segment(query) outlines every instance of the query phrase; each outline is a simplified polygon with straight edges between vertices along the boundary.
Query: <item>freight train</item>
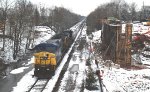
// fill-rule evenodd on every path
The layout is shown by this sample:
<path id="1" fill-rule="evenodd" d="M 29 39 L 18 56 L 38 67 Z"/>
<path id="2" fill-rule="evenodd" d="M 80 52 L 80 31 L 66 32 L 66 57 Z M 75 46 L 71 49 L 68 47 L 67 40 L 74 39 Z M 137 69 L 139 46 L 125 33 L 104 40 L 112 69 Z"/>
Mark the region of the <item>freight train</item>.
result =
<path id="1" fill-rule="evenodd" d="M 67 30 L 55 35 L 49 40 L 45 43 L 42 43 L 35 46 L 32 50 L 33 52 L 34 50 L 34 58 L 35 56 L 34 65 L 34 76 L 38 77 L 39 78 L 49 78 L 49 77 L 54 75 L 55 73 L 56 68 L 59 63 L 60 63 L 61 59 L 62 58 L 64 54 L 72 43 L 77 35 L 78 31 Z"/>

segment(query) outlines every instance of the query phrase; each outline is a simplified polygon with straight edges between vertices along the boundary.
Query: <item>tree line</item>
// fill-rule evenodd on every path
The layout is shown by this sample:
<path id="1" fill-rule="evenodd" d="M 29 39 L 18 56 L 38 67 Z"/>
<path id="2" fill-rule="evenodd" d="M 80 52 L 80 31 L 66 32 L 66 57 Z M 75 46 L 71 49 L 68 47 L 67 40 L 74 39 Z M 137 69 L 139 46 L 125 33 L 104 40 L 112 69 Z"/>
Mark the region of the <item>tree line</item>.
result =
<path id="1" fill-rule="evenodd" d="M 90 34 L 93 30 L 94 31 L 95 28 L 100 29 L 99 27 L 102 27 L 98 25 L 102 24 L 101 23 L 100 19 L 105 19 L 109 17 L 113 17 L 118 19 L 122 21 L 141 21 L 149 17 L 150 16 L 144 16 L 144 8 L 141 8 L 141 10 L 136 9 L 138 8 L 136 4 L 137 3 L 133 3 L 129 4 L 127 3 L 123 0 L 112 0 L 111 2 L 107 3 L 101 5 L 88 15 L 87 20 L 87 24 L 88 28 L 87 32 Z"/>
<path id="2" fill-rule="evenodd" d="M 0 38 L 4 39 L 2 41 L 3 45 L 1 48 L 0 52 L 3 51 L 5 52 L 6 46 L 11 46 L 13 49 L 13 59 L 15 60 L 17 57 L 21 52 L 26 53 L 26 51 L 29 47 L 31 43 L 30 42 L 31 33 L 34 32 L 34 27 L 37 26 L 47 26 L 57 33 L 69 28 L 74 25 L 81 20 L 81 16 L 74 13 L 73 13 L 67 9 L 63 8 L 64 7 L 59 7 L 47 8 L 35 5 L 29 1 L 25 0 L 14 0 L 16 1 L 8 0 L 0 0 L 0 31 L 2 31 L 2 35 L 0 35 Z M 6 44 L 6 37 L 8 37 L 8 35 L 10 39 L 12 44 Z M 23 43 L 25 47 L 25 52 L 21 47 L 21 46 Z M 14 44 L 13 45 L 13 46 L 10 45 Z M 22 42 L 25 41 L 27 42 Z"/>

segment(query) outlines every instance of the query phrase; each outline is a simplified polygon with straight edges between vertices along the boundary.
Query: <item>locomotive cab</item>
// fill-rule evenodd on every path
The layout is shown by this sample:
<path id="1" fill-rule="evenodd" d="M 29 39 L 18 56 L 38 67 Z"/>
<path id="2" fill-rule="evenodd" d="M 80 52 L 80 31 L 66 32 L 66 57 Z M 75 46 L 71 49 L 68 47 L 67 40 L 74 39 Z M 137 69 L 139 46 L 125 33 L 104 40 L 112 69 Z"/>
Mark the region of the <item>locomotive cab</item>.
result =
<path id="1" fill-rule="evenodd" d="M 52 74 L 53 76 L 56 68 L 56 58 L 55 54 L 47 52 L 41 52 L 34 54 L 35 60 L 35 64 L 34 68 L 35 66 L 34 75 L 42 78 L 43 77 L 50 77 Z"/>
<path id="2" fill-rule="evenodd" d="M 34 76 L 38 77 L 39 78 L 50 78 L 50 76 L 53 76 L 55 72 L 57 63 L 59 62 L 61 54 L 61 49 L 59 45 L 60 45 L 58 41 L 59 40 L 54 40 L 56 41 L 52 40 L 54 41 L 50 43 L 42 43 L 36 46 L 35 47 L 34 49 L 36 53 L 34 55 L 35 59 L 34 60 L 34 68 L 35 68 L 34 72 Z"/>

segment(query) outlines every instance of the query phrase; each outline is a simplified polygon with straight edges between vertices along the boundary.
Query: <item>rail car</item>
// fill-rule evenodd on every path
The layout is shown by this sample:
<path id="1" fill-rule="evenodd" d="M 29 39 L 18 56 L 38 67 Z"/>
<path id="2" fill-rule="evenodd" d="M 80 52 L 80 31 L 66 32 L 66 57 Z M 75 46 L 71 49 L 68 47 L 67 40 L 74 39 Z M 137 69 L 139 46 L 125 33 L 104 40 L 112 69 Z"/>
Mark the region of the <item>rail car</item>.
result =
<path id="1" fill-rule="evenodd" d="M 72 43 L 75 38 L 75 36 L 77 35 L 76 33 L 73 37 L 73 31 L 69 30 L 66 30 L 59 34 L 54 35 L 50 40 L 46 41 L 46 43 L 42 43 L 35 46 L 32 50 L 33 52 L 34 50 L 34 58 L 35 56 L 34 65 L 34 76 L 38 77 L 39 78 L 50 78 L 51 75 L 52 77 L 55 73 L 56 68 L 59 63 L 60 63 L 61 59 L 66 51 L 67 51 L 69 47 Z"/>

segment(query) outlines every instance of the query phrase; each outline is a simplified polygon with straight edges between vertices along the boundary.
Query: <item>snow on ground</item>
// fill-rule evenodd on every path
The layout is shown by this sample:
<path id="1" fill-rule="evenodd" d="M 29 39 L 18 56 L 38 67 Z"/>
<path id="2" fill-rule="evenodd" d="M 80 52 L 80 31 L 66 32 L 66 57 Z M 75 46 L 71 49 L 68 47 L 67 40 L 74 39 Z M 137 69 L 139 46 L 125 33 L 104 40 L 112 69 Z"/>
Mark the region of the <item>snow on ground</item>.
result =
<path id="1" fill-rule="evenodd" d="M 33 69 L 28 73 L 18 82 L 16 87 L 13 87 L 13 91 L 11 92 L 26 92 L 29 88 L 32 84 L 33 86 L 33 84 L 36 80 L 37 79 L 32 77 L 33 73 L 33 70 L 35 69 Z M 23 72 L 24 70 L 29 68 L 29 66 L 27 65 L 33 64 L 34 58 L 33 56 L 30 61 L 31 62 L 29 62 L 23 66 L 25 66 L 26 67 L 21 67 L 13 70 L 9 73 L 13 74 L 18 74 Z"/>
<path id="2" fill-rule="evenodd" d="M 86 53 L 80 53 L 79 52 L 77 56 L 75 51 L 74 55 L 75 55 L 71 60 L 69 64 L 69 66 L 67 72 L 65 74 L 60 87 L 58 92 L 71 92 L 69 91 L 74 92 L 79 92 L 83 89 L 84 89 L 84 92 L 91 92 L 88 90 L 83 88 L 84 87 L 83 84 L 83 82 L 85 86 L 86 71 L 85 73 L 86 68 L 87 68 L 85 64 L 86 62 L 86 58 L 90 55 L 88 53 L 88 55 L 87 57 Z M 79 68 L 76 72 L 72 72 L 71 70 L 72 66 L 77 65 L 75 64 L 79 65 Z M 86 49 L 86 51 L 85 50 L 85 48 L 83 51 L 85 52 L 89 53 L 90 52 Z M 97 90 L 93 91 L 95 90 L 91 91 L 92 92 L 99 92 L 99 90 L 95 91 Z M 81 55 L 82 54 L 82 57 L 80 57 Z M 75 56 L 76 58 L 74 61 Z"/>
<path id="3" fill-rule="evenodd" d="M 34 47 L 36 45 L 44 42 L 51 38 L 51 37 L 56 33 L 49 28 L 50 27 L 44 26 L 38 26 L 37 25 L 36 30 L 40 31 L 40 35 L 39 36 L 34 42 Z"/>
<path id="4" fill-rule="evenodd" d="M 52 31 L 49 27 L 45 26 L 35 26 L 34 29 L 36 31 L 41 31 L 39 32 L 45 31 L 43 32 L 48 31 Z"/>
<path id="5" fill-rule="evenodd" d="M 49 27 L 45 26 L 36 26 L 36 30 L 40 32 L 40 33 L 39 37 L 35 39 L 33 43 L 34 43 L 34 46 L 41 43 L 45 42 L 49 39 L 54 35 L 55 35 L 55 32 L 50 29 Z"/>
<path id="6" fill-rule="evenodd" d="M 150 65 L 150 58 L 145 57 L 142 55 L 140 55 L 140 57 L 142 64 L 145 64 Z"/>
<path id="7" fill-rule="evenodd" d="M 143 34 L 149 31 L 150 31 L 150 26 L 145 26 L 141 23 L 137 23 L 132 25 L 133 26 L 132 29 L 132 34 L 136 33 Z M 125 33 L 125 28 L 126 24 L 122 24 L 122 33 Z M 149 37 L 150 37 L 150 33 L 146 33 L 148 34 L 144 34 L 147 35 Z"/>
<path id="8" fill-rule="evenodd" d="M 94 35 L 93 39 L 91 40 L 97 41 L 95 40 L 100 40 L 101 36 L 101 30 L 94 32 L 91 34 Z"/>
<path id="9" fill-rule="evenodd" d="M 22 73 L 25 69 L 30 68 L 27 66 L 34 63 L 34 57 L 32 57 L 30 61 L 26 64 L 22 64 L 26 67 L 21 67 L 13 70 L 9 73 L 13 74 L 17 74 Z"/>
<path id="10" fill-rule="evenodd" d="M 12 57 L 13 55 L 13 48 L 9 45 L 12 44 L 12 40 L 7 38 L 5 40 L 6 43 L 4 44 L 9 44 L 5 46 L 5 51 L 0 51 L 0 59 L 2 57 L 6 62 L 4 63 L 15 62 L 17 61 L 12 59 L 14 58 Z M 0 41 L 0 47 L 1 49 L 3 44 L 2 41 L 1 41 Z M 3 40 L 1 38 L 0 38 L 0 40 Z"/>
<path id="11" fill-rule="evenodd" d="M 23 69 L 27 69 L 29 67 L 22 67 L 15 69 L 10 72 L 12 74 L 16 74 L 21 73 L 25 70 Z"/>
<path id="12" fill-rule="evenodd" d="M 141 54 L 133 54 L 135 55 L 131 55 L 133 56 L 131 57 L 139 63 L 150 65 L 150 58 L 145 57 Z"/>
<path id="13" fill-rule="evenodd" d="M 79 26 L 82 22 L 82 21 L 78 23 L 70 28 L 70 30 L 75 31 L 77 30 Z"/>
<path id="14" fill-rule="evenodd" d="M 34 63 L 34 55 L 31 59 L 25 66 L 27 66 Z"/>
<path id="15" fill-rule="evenodd" d="M 149 84 L 150 82 L 150 74 L 147 72 L 150 72 L 150 70 L 149 69 L 133 70 L 127 70 L 120 68 L 121 69 L 112 68 L 111 70 L 105 69 L 105 72 L 103 78 L 103 82 L 105 85 L 108 91 L 109 89 L 109 92 L 115 92 L 113 91 L 122 92 L 150 92 Z"/>
<path id="16" fill-rule="evenodd" d="M 138 33 L 148 35 L 146 36 L 150 37 L 150 33 L 144 34 L 149 31 L 150 31 L 150 26 L 144 26 L 143 24 L 139 23 L 135 24 L 133 24 L 133 30 L 132 28 L 133 32 L 131 33 Z"/>
<path id="17" fill-rule="evenodd" d="M 63 78 L 59 89 L 58 92 L 80 92 L 80 91 L 82 88 L 82 84 L 84 80 L 85 72 L 85 67 L 86 69 L 85 65 L 85 61 L 87 60 L 83 59 L 85 60 L 81 60 L 81 58 L 78 58 L 82 55 L 81 54 L 80 52 L 74 52 L 73 55 L 72 59 L 70 61 L 67 71 L 64 76 Z M 80 67 L 74 70 L 72 70 L 73 66 L 74 66 L 76 65 Z"/>
<path id="18" fill-rule="evenodd" d="M 13 87 L 13 91 L 11 92 L 25 92 L 32 86 L 30 85 L 34 85 L 33 84 L 36 80 L 37 79 L 32 77 L 33 73 L 33 70 L 28 73 L 18 82 L 16 87 Z"/>

